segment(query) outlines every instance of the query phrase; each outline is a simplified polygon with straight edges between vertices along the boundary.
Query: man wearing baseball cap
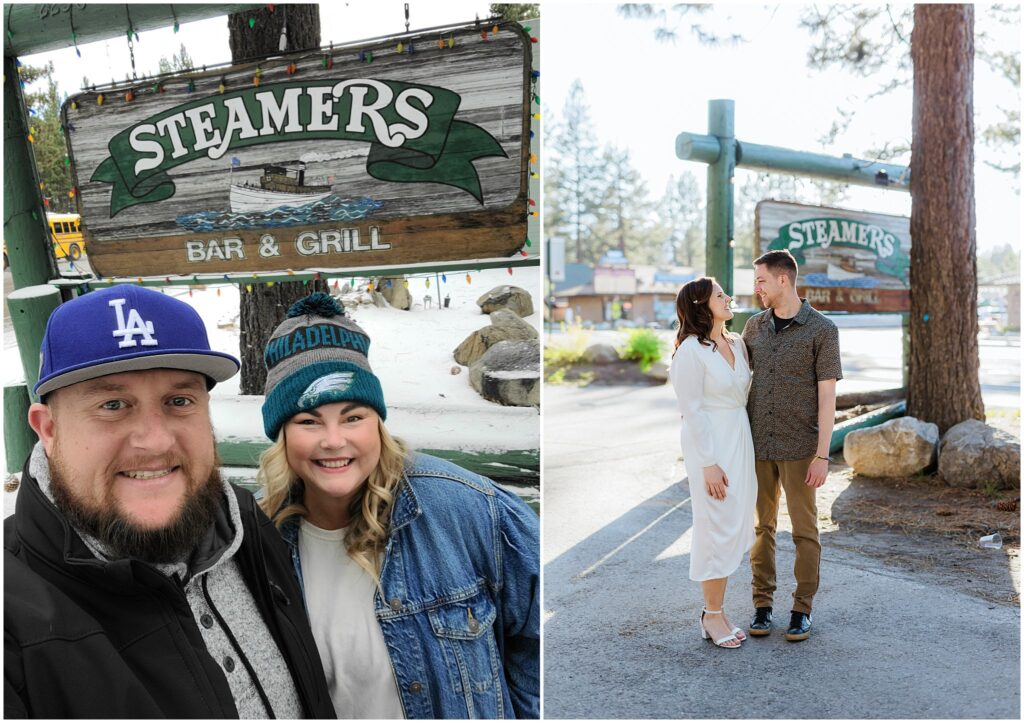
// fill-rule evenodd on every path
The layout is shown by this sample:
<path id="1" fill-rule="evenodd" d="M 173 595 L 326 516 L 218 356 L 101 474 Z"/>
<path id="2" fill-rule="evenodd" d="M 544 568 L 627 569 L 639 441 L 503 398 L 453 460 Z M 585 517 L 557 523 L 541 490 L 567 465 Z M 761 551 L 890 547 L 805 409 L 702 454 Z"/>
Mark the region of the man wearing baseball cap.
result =
<path id="1" fill-rule="evenodd" d="M 26 464 L 14 514 L 5 521 L 4 604 L 5 650 L 4 717 L 81 718 L 273 718 L 334 717 L 334 711 L 286 548 L 249 493 L 220 480 L 207 390 L 236 374 L 240 364 L 232 356 L 211 350 L 201 318 L 189 305 L 162 293 L 136 286 L 116 286 L 84 295 L 57 308 L 48 321 L 42 347 L 40 379 L 35 388 L 41 401 L 29 407 L 29 422 L 40 439 Z"/>

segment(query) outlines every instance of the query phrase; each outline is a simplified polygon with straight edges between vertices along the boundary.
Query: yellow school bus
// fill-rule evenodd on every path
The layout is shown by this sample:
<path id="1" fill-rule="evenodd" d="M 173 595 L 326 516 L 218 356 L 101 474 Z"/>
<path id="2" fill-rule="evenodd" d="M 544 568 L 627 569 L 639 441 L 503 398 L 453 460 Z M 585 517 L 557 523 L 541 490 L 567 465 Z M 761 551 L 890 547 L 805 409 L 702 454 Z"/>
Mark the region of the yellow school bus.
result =
<path id="1" fill-rule="evenodd" d="M 80 228 L 80 214 L 69 214 L 47 213 L 47 220 L 55 255 L 57 259 L 69 258 L 74 261 L 80 260 L 86 246 Z"/>

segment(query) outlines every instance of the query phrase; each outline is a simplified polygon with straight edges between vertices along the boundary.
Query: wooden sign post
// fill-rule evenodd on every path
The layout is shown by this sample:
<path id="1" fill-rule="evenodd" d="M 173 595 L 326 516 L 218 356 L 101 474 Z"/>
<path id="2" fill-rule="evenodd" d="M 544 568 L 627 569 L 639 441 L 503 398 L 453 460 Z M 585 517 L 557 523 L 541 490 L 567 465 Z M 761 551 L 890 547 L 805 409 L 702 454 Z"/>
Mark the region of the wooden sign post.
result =
<path id="1" fill-rule="evenodd" d="M 530 42 L 517 23 L 499 23 L 485 31 L 470 24 L 435 36 L 417 35 L 340 49 L 327 48 L 199 73 L 177 75 L 74 96 L 63 109 L 76 174 L 77 194 L 92 267 L 101 276 L 135 276 L 357 267 L 509 256 L 526 243 L 530 116 Z"/>

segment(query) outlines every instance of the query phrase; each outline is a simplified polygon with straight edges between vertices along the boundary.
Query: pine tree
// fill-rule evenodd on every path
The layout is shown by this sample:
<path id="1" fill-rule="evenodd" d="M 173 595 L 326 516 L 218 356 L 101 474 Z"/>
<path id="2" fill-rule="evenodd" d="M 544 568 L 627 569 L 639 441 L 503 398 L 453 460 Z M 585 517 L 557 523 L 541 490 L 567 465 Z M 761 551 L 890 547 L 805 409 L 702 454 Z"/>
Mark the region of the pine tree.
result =
<path id="1" fill-rule="evenodd" d="M 976 228 L 974 189 L 974 120 L 973 111 L 974 7 L 970 5 L 915 5 L 911 44 L 914 84 L 913 144 L 911 160 L 911 290 L 908 415 L 937 424 L 941 433 L 965 419 L 985 419 L 979 379 Z"/>
<path id="2" fill-rule="evenodd" d="M 673 265 L 680 265 L 703 268 L 705 263 L 705 206 L 694 173 L 685 171 L 677 177 L 671 176 L 666 186 L 666 190 L 660 202 L 661 218 L 665 230 L 666 246 L 666 255 Z"/>
<path id="3" fill-rule="evenodd" d="M 598 256 L 610 247 L 621 250 L 632 264 L 658 264 L 663 262 L 661 236 L 654 222 L 654 205 L 650 198 L 649 191 L 639 172 L 633 167 L 628 149 L 608 145 L 601 156 L 601 192 L 593 235 Z"/>
<path id="4" fill-rule="evenodd" d="M 71 213 L 77 208 L 70 194 L 73 184 L 66 141 L 60 113 L 61 106 L 59 89 L 53 78 L 54 67 L 51 62 L 41 68 L 25 65 L 21 67 L 21 77 L 27 86 L 43 84 L 41 88 L 25 93 L 25 101 L 32 140 L 32 146 L 40 182 L 44 184 L 42 190 L 49 212 Z"/>
<path id="5" fill-rule="evenodd" d="M 240 318 L 241 394 L 258 395 L 263 393 L 266 379 L 263 353 L 273 329 L 283 320 L 290 305 L 304 296 L 315 291 L 329 291 L 326 282 L 321 280 L 304 285 L 300 282 L 279 283 L 269 287 L 262 284 L 254 284 L 249 292 L 243 285 L 240 295 Z M 320 43 L 319 7 L 315 5 L 276 5 L 229 15 L 229 39 L 233 62 L 238 63 L 272 54 L 278 54 L 282 26 L 287 24 L 288 52 L 319 47 Z M 249 26 L 249 17 L 255 20 L 253 27 Z"/>
<path id="6" fill-rule="evenodd" d="M 545 172 L 558 179 L 558 184 L 546 183 L 545 215 L 554 214 L 545 220 L 545 234 L 550 237 L 561 234 L 567 237 L 567 257 L 574 258 L 576 262 L 593 261 L 601 254 L 593 248 L 591 229 L 599 201 L 599 187 L 600 163 L 599 154 L 582 83 L 577 79 L 571 86 L 561 114 L 548 134 L 549 141 L 545 146 L 547 157 Z M 553 225 L 552 220 L 558 221 L 558 226 Z"/>

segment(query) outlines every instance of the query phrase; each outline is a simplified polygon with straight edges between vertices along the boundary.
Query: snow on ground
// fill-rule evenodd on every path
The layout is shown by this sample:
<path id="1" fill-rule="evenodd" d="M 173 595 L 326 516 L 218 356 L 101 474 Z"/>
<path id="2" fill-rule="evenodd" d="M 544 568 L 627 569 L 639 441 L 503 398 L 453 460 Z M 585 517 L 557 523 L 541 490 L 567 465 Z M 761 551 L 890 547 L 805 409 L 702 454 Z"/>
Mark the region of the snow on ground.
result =
<path id="1" fill-rule="evenodd" d="M 371 337 L 369 361 L 381 382 L 388 408 L 388 429 L 415 448 L 487 452 L 539 449 L 540 438 L 539 409 L 506 407 L 484 400 L 469 384 L 468 369 L 457 365 L 451 352 L 473 331 L 489 324 L 489 317 L 481 313 L 475 299 L 495 286 L 513 284 L 530 292 L 536 309 L 541 309 L 540 274 L 537 268 L 516 268 L 511 275 L 504 268 L 467 272 L 448 272 L 447 280 L 419 278 L 409 279 L 409 291 L 414 303 L 411 311 L 360 305 L 346 310 Z M 234 285 L 199 288 L 165 287 L 165 292 L 191 304 L 205 321 L 212 349 L 239 355 L 239 291 Z M 216 386 L 211 393 L 214 426 L 220 439 L 264 439 L 260 409 L 262 397 L 239 395 L 239 375 Z M 5 383 L 23 380 L 19 356 L 13 333 L 5 333 L 3 359 Z M 525 320 L 539 330 L 542 324 L 539 310 Z M 450 307 L 444 310 L 438 299 L 439 285 L 441 299 L 450 294 Z M 432 302 L 425 309 L 424 298 L 429 293 Z M 462 371 L 455 376 L 450 373 L 454 366 Z"/>
<path id="2" fill-rule="evenodd" d="M 447 310 L 437 302 L 438 280 L 419 278 L 409 279 L 409 292 L 415 303 L 410 311 L 363 305 L 347 307 L 346 311 L 370 336 L 369 362 L 381 381 L 388 410 L 388 428 L 416 448 L 486 451 L 539 448 L 539 411 L 534 408 L 505 407 L 485 400 L 469 384 L 468 368 L 457 365 L 451 353 L 470 333 L 489 324 L 489 317 L 481 313 L 475 299 L 493 287 L 511 283 L 527 290 L 539 307 L 539 272 L 535 269 L 514 269 L 511 277 L 505 268 L 468 273 L 452 272 L 440 284 L 442 300 L 449 293 L 451 300 Z M 197 308 L 207 324 L 213 348 L 239 354 L 238 289 L 223 286 L 219 297 L 213 289 L 194 291 L 190 300 L 186 290 L 174 291 Z M 259 408 L 263 398 L 240 396 L 238 375 L 213 389 L 215 427 L 220 437 L 263 438 Z M 525 320 L 540 330 L 542 316 L 537 311 Z M 424 296 L 430 294 L 430 308 L 424 308 Z M 452 367 L 460 369 L 460 374 L 452 375 Z"/>

